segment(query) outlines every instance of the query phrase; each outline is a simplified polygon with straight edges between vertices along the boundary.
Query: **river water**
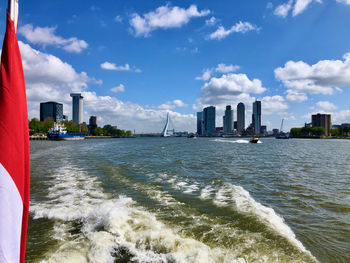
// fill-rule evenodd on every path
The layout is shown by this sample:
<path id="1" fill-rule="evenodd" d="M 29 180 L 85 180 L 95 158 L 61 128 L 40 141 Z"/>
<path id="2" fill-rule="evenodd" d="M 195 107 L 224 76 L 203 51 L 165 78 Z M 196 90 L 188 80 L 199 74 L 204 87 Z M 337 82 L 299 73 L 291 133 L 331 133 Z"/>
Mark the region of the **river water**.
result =
<path id="1" fill-rule="evenodd" d="M 277 140 L 270 138 L 262 139 L 260 144 L 250 144 L 247 139 L 197 138 L 136 138 L 132 139 L 108 139 L 65 142 L 45 141 L 31 141 L 31 199 L 26 262 L 201 262 L 350 262 L 350 140 Z"/>

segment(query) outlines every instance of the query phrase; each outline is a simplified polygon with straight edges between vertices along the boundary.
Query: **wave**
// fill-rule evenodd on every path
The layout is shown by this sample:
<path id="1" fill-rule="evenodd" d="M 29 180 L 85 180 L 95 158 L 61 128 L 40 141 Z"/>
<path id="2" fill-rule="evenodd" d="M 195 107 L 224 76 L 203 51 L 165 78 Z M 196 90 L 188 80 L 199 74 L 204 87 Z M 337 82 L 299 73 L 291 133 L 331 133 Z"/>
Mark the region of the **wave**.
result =
<path id="1" fill-rule="evenodd" d="M 253 214 L 260 221 L 274 231 L 280 235 L 285 238 L 292 244 L 297 247 L 302 251 L 312 256 L 311 254 L 296 237 L 294 233 L 290 227 L 286 224 L 283 218 L 279 215 L 271 208 L 263 205 L 256 201 L 250 196 L 249 192 L 242 187 L 234 185 L 226 183 L 216 191 L 214 186 L 207 186 L 201 190 L 200 199 L 208 199 L 212 200 L 213 204 L 219 207 L 230 207 L 239 212 L 243 214 Z"/>
<path id="2" fill-rule="evenodd" d="M 234 252 L 228 249 L 217 247 L 211 247 L 204 243 L 193 238 L 184 236 L 175 229 L 158 220 L 155 215 L 138 206 L 130 197 L 123 196 L 113 197 L 103 192 L 103 189 L 97 179 L 83 171 L 71 167 L 60 170 L 51 178 L 48 197 L 49 201 L 43 202 L 32 201 L 30 211 L 34 219 L 45 218 L 55 221 L 51 236 L 57 240 L 57 246 L 48 252 L 42 262 L 104 262 L 114 262 L 118 259 L 139 262 L 230 262 L 245 263 L 244 259 L 236 256 Z M 164 201 L 164 196 L 159 198 Z"/>

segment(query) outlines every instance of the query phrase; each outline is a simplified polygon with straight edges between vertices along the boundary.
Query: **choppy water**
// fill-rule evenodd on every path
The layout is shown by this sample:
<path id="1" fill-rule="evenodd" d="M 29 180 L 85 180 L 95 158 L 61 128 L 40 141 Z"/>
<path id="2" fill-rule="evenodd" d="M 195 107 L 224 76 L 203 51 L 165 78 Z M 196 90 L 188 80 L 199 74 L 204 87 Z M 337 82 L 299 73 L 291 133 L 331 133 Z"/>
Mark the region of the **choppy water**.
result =
<path id="1" fill-rule="evenodd" d="M 350 262 L 350 140 L 285 140 L 265 139 L 259 144 L 249 144 L 246 139 L 182 138 L 138 138 L 134 139 L 113 139 L 67 142 L 31 141 L 31 202 L 26 262 L 228 262 Z"/>

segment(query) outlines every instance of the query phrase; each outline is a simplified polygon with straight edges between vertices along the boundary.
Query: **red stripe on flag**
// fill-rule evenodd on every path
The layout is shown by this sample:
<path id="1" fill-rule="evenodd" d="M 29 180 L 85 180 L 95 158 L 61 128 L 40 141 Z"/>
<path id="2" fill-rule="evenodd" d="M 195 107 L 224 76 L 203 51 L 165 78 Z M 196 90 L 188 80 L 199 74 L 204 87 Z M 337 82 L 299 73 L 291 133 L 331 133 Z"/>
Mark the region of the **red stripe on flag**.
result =
<path id="1" fill-rule="evenodd" d="M 17 39 L 13 22 L 7 13 L 7 19 L 6 32 L 3 44 L 1 58 L 0 89 L 0 162 L 11 176 L 23 201 L 23 216 L 22 220 L 20 262 L 24 262 L 25 254 L 28 217 L 29 199 L 30 171 L 29 144 L 28 118 L 25 85 L 22 63 Z"/>

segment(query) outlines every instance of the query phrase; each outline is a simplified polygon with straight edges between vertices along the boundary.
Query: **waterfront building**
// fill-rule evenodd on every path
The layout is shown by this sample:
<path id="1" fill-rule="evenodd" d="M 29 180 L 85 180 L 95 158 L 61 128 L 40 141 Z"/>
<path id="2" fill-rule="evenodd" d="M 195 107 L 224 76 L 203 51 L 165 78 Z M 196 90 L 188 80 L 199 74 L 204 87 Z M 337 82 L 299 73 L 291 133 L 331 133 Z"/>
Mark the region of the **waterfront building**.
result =
<path id="1" fill-rule="evenodd" d="M 77 124 L 81 124 L 83 119 L 83 95 L 82 97 L 81 93 L 71 93 L 70 95 L 72 98 L 72 120 Z"/>
<path id="2" fill-rule="evenodd" d="M 223 128 L 224 133 L 232 133 L 233 131 L 233 111 L 231 107 L 231 105 L 227 105 L 226 107 L 224 119 L 224 126 L 223 124 L 224 130 Z"/>
<path id="3" fill-rule="evenodd" d="M 237 106 L 237 132 L 238 134 L 242 134 L 244 132 L 245 128 L 245 106 L 241 101 Z"/>
<path id="4" fill-rule="evenodd" d="M 273 129 L 272 132 L 273 132 L 273 136 L 277 136 L 279 133 L 279 129 Z"/>
<path id="5" fill-rule="evenodd" d="M 266 125 L 262 125 L 261 128 L 261 134 L 266 135 L 267 133 L 267 126 Z"/>
<path id="6" fill-rule="evenodd" d="M 89 121 L 88 129 L 89 133 L 90 135 L 94 129 L 97 128 L 97 116 L 90 116 Z"/>
<path id="7" fill-rule="evenodd" d="M 234 130 L 237 130 L 237 121 L 234 121 Z"/>
<path id="8" fill-rule="evenodd" d="M 255 134 L 261 134 L 261 101 L 255 100 L 257 101 L 253 102 L 253 109 L 252 120 L 252 124 L 254 131 Z"/>
<path id="9" fill-rule="evenodd" d="M 332 126 L 331 125 L 331 115 L 329 114 L 323 114 L 317 113 L 319 114 L 312 115 L 312 127 L 323 127 L 325 130 L 325 136 L 330 136 L 330 130 Z"/>
<path id="10" fill-rule="evenodd" d="M 90 116 L 89 123 L 89 125 L 93 126 L 97 126 L 97 116 Z"/>
<path id="11" fill-rule="evenodd" d="M 203 109 L 203 119 L 204 125 L 203 123 L 204 128 L 203 133 L 205 135 L 212 135 L 216 133 L 216 109 L 214 106 L 210 106 Z"/>
<path id="12" fill-rule="evenodd" d="M 63 104 L 51 101 L 49 102 L 40 103 L 40 121 L 43 121 L 49 117 L 53 119 L 54 122 L 62 122 L 63 120 Z"/>
<path id="13" fill-rule="evenodd" d="M 197 112 L 197 135 L 202 135 L 202 130 L 203 132 L 202 128 L 203 124 L 202 125 L 203 121 L 203 112 L 201 111 L 202 112 Z"/>

